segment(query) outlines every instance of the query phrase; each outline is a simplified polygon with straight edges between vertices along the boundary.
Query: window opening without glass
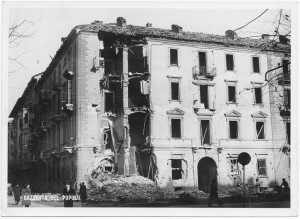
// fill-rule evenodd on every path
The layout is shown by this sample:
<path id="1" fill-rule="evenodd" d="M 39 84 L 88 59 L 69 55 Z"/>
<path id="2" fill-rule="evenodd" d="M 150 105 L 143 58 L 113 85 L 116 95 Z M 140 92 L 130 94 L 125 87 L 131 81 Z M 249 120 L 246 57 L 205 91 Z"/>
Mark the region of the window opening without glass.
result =
<path id="1" fill-rule="evenodd" d="M 173 159 L 171 160 L 172 172 L 172 179 L 175 180 L 182 179 L 182 160 L 180 159 Z"/>
<path id="2" fill-rule="evenodd" d="M 226 66 L 228 71 L 233 71 L 234 69 L 234 64 L 233 55 L 227 54 L 226 55 Z"/>
<path id="3" fill-rule="evenodd" d="M 229 133 L 230 140 L 231 139 L 238 139 L 238 121 L 229 121 L 229 130 L 230 128 Z"/>
<path id="4" fill-rule="evenodd" d="M 171 132 L 172 138 L 181 138 L 181 119 L 171 119 Z"/>
<path id="5" fill-rule="evenodd" d="M 178 50 L 176 49 L 170 49 L 170 64 L 173 65 L 178 65 Z"/>

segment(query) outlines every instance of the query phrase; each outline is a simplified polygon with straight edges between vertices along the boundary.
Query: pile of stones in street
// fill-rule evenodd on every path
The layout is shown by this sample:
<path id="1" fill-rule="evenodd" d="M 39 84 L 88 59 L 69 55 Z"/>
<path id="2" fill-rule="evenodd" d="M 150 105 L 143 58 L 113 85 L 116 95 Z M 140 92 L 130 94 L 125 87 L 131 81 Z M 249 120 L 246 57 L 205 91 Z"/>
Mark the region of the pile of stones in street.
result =
<path id="1" fill-rule="evenodd" d="M 245 195 L 250 196 L 256 194 L 256 191 L 254 187 L 250 187 L 246 185 L 245 188 L 242 184 L 241 186 L 227 187 L 220 187 L 218 192 L 219 192 L 220 195 L 229 195 L 233 196 L 238 195 L 243 195 L 245 191 Z"/>
<path id="2" fill-rule="evenodd" d="M 112 174 L 102 173 L 97 178 L 90 180 L 90 188 L 88 192 L 88 197 L 89 201 L 93 202 L 110 201 L 130 201 L 145 200 L 149 201 L 162 200 L 166 200 L 177 199 L 183 197 L 188 197 L 196 199 L 199 198 L 207 198 L 209 195 L 201 191 L 195 190 L 189 190 L 187 191 L 183 190 L 175 191 L 168 189 L 162 189 L 156 186 L 154 182 L 147 178 L 141 176 L 135 175 L 116 175 Z"/>
<path id="3" fill-rule="evenodd" d="M 112 173 L 100 173 L 98 176 L 90 181 L 90 187 L 88 191 L 88 200 L 95 203 L 104 202 L 128 202 L 132 201 L 135 202 L 146 201 L 151 202 L 163 200 L 176 201 L 184 203 L 207 203 L 209 196 L 210 195 L 197 189 L 185 189 L 174 191 L 174 188 L 164 189 L 157 187 L 153 181 L 147 178 L 137 175 L 116 175 Z M 228 187 L 224 187 L 220 186 L 218 191 L 220 198 L 226 202 L 241 202 L 244 192 L 244 187 L 242 186 Z M 274 199 L 274 191 L 266 191 L 262 193 L 258 197 L 254 187 L 245 185 L 245 196 L 250 200 L 260 201 L 266 199 Z"/>

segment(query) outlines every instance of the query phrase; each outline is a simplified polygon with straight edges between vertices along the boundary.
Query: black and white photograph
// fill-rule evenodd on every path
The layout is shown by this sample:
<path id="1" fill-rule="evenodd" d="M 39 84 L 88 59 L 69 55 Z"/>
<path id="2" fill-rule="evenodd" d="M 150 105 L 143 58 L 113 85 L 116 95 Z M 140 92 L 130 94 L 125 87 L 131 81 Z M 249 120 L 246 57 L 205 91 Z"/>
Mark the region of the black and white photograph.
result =
<path id="1" fill-rule="evenodd" d="M 298 5 L 297 1 L 261 2 L 222 1 L 216 2 L 135 1 L 61 2 L 23 2 L 3 1 L 2 31 L 1 106 L 2 142 L 1 211 L 3 216 L 79 216 L 110 216 L 158 216 L 162 217 L 211 216 L 298 216 L 298 142 L 297 103 L 298 81 L 297 73 L 298 47 Z"/>

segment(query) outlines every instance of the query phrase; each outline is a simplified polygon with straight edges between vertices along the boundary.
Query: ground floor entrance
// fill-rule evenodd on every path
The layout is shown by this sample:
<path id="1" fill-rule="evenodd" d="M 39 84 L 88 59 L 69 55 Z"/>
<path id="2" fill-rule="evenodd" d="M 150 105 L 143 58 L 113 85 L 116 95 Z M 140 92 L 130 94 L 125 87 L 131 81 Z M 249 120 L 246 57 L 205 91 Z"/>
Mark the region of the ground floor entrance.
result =
<path id="1" fill-rule="evenodd" d="M 205 157 L 201 159 L 198 164 L 198 189 L 207 193 L 209 193 L 210 189 L 211 182 L 213 178 L 217 178 L 217 166 L 215 162 L 212 158 L 208 157 Z"/>

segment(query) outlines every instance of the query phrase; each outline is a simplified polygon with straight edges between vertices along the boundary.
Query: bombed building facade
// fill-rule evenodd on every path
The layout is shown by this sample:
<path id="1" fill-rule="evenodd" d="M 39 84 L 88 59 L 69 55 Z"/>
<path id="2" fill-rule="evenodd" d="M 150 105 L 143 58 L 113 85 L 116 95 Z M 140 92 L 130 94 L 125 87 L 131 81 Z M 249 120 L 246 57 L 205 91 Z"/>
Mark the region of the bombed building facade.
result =
<path id="1" fill-rule="evenodd" d="M 239 38 L 233 31 L 226 31 L 224 36 L 185 32 L 179 25 L 172 25 L 170 30 L 154 28 L 148 22 L 145 27 L 128 25 L 124 18 L 119 17 L 116 23 L 106 24 L 100 21 L 75 27 L 63 41 L 60 48 L 45 72 L 33 77 L 10 115 L 14 120 L 18 132 L 15 136 L 15 142 L 18 147 L 18 155 L 15 161 L 15 178 L 28 182 L 39 191 L 59 192 L 65 182 L 87 181 L 103 172 L 114 172 L 120 174 L 138 174 L 154 180 L 158 186 L 165 188 L 196 188 L 207 192 L 212 178 L 217 178 L 220 185 L 236 185 L 242 181 L 242 167 L 236 160 L 241 151 L 251 154 L 251 162 L 246 167 L 246 182 L 251 185 L 258 177 L 264 187 L 270 187 L 280 183 L 282 178 L 290 179 L 289 161 L 290 143 L 286 141 L 289 132 L 290 117 L 281 115 L 285 105 L 279 109 L 281 95 L 265 82 L 265 73 L 269 71 L 273 76 L 284 68 L 273 69 L 284 64 L 290 57 L 290 45 L 278 42 L 276 45 L 266 38 L 258 39 Z M 274 107 L 274 97 L 278 101 Z M 284 85 L 276 84 L 279 88 Z"/>

